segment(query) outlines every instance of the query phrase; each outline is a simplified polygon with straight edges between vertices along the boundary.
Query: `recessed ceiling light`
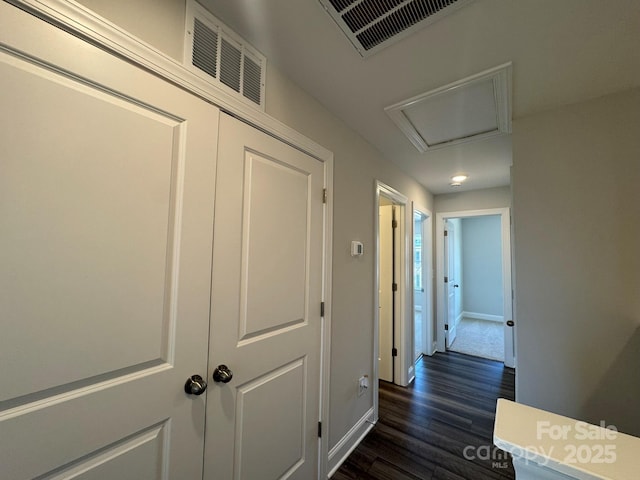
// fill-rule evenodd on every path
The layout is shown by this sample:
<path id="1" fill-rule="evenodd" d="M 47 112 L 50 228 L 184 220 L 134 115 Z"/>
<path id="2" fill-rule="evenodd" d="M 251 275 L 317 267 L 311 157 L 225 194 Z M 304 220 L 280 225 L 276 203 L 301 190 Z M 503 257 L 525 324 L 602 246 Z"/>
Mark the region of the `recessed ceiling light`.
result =
<path id="1" fill-rule="evenodd" d="M 469 176 L 464 174 L 460 174 L 452 177 L 451 178 L 452 182 L 459 184 L 462 182 L 464 182 L 468 177 Z"/>

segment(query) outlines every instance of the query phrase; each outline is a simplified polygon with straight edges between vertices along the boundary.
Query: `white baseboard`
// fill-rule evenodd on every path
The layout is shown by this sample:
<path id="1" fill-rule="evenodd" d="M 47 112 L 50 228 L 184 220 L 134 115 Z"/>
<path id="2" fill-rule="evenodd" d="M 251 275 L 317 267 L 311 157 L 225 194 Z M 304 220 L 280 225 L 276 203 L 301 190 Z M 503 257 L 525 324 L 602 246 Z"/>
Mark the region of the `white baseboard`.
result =
<path id="1" fill-rule="evenodd" d="M 335 473 L 353 451 L 357 447 L 367 434 L 373 427 L 373 422 L 374 409 L 373 407 L 368 410 L 334 447 L 330 449 L 328 457 L 329 478 Z"/>
<path id="2" fill-rule="evenodd" d="M 462 314 L 463 317 L 467 318 L 483 320 L 499 322 L 504 322 L 504 316 L 495 315 L 472 312 L 463 311 Z"/>
<path id="3" fill-rule="evenodd" d="M 458 316 L 455 321 L 455 326 L 456 326 L 460 323 L 462 319 L 465 315 L 465 312 L 461 312 Z"/>

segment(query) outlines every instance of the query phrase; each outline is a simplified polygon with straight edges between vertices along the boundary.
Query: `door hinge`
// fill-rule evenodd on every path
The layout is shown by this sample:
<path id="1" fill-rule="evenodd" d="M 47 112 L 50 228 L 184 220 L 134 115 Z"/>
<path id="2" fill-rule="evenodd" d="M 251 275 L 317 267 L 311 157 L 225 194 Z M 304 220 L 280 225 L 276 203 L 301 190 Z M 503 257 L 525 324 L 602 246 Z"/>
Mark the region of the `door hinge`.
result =
<path id="1" fill-rule="evenodd" d="M 448 283 L 448 278 L 446 275 L 444 278 L 444 283 Z"/>
<path id="2" fill-rule="evenodd" d="M 323 190 L 323 203 L 326 204 L 327 202 L 327 190 L 325 187 Z"/>
<path id="3" fill-rule="evenodd" d="M 449 329 L 449 325 L 447 324 L 445 324 L 445 331 L 448 331 Z"/>
<path id="4" fill-rule="evenodd" d="M 444 230 L 444 236 L 447 237 L 448 235 L 448 231 L 446 230 Z"/>
<path id="5" fill-rule="evenodd" d="M 392 291 L 394 292 L 398 290 L 398 284 L 396 283 L 392 283 Z"/>
<path id="6" fill-rule="evenodd" d="M 323 317 L 324 317 L 325 313 L 325 302 L 321 302 L 320 311 L 320 316 Z"/>
<path id="7" fill-rule="evenodd" d="M 394 229 L 398 227 L 398 223 L 397 220 L 393 219 L 395 220 L 392 220 L 392 228 L 394 228 Z"/>
<path id="8" fill-rule="evenodd" d="M 397 357 L 398 356 L 398 352 L 396 347 L 392 348 L 392 355 L 393 357 Z"/>
<path id="9" fill-rule="evenodd" d="M 322 438 L 322 423 L 320 422 L 318 422 L 318 437 Z"/>

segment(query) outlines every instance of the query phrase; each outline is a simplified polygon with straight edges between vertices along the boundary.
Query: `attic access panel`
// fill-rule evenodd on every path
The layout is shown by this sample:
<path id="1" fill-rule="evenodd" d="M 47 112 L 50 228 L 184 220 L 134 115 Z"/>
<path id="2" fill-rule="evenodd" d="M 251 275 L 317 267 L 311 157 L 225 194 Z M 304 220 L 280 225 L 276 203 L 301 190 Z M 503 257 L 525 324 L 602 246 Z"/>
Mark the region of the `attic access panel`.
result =
<path id="1" fill-rule="evenodd" d="M 497 67 L 403 101 L 385 108 L 388 115 L 421 153 L 430 150 L 504 134 L 511 133 L 511 102 L 510 98 L 511 70 L 511 62 Z"/>
<path id="2" fill-rule="evenodd" d="M 455 11 L 474 0 L 319 0 L 327 12 L 349 39 L 361 56 L 366 57 L 388 46 Z"/>

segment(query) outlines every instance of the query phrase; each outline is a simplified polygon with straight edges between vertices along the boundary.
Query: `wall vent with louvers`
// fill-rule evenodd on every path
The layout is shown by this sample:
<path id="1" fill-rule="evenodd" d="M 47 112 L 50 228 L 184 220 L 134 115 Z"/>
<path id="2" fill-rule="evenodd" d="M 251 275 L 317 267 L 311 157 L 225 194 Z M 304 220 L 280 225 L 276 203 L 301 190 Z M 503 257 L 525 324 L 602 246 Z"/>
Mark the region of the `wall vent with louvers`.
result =
<path id="1" fill-rule="evenodd" d="M 364 57 L 368 56 L 384 48 L 455 11 L 474 0 L 319 0 L 329 14 L 349 39 L 359 53 Z"/>
<path id="2" fill-rule="evenodd" d="M 192 71 L 211 83 L 219 86 L 247 102 L 264 110 L 264 99 L 266 60 L 264 56 L 195 1 L 187 0 L 184 64 Z"/>

